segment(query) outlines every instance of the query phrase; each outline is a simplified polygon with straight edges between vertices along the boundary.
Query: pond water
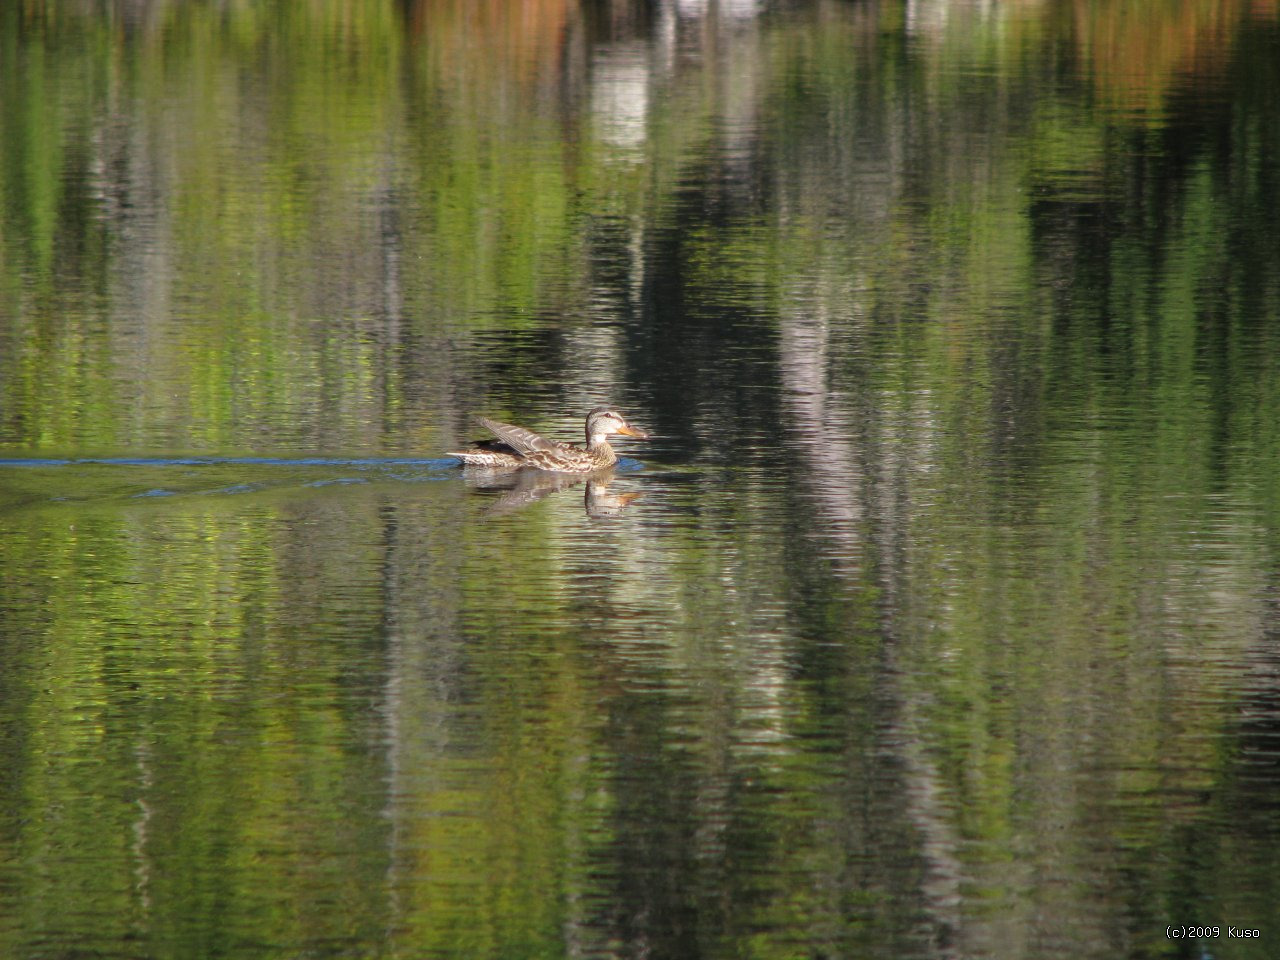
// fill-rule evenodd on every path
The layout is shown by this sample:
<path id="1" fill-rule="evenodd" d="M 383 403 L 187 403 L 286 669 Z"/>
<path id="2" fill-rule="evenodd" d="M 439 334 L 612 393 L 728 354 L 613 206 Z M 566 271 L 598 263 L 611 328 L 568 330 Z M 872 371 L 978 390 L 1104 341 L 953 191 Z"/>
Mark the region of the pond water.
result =
<path id="1" fill-rule="evenodd" d="M 1280 6 L 1275 2 L 890 2 L 353 0 L 210 2 L 41 0 L 0 8 L 0 956 L 25 957 L 1273 958 L 1280 946 L 1280 98 Z M 578 440 L 586 410 L 613 403 L 653 438 L 619 443 L 619 467 L 590 481 L 545 483 L 458 469 L 444 453 L 481 434 L 473 413 Z"/>

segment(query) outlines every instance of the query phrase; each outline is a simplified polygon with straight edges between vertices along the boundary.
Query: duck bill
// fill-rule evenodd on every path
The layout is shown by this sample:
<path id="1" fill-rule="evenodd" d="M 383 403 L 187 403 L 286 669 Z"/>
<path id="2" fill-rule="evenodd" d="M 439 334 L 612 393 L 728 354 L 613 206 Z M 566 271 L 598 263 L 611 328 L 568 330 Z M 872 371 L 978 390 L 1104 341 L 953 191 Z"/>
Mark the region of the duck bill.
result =
<path id="1" fill-rule="evenodd" d="M 649 434 L 639 430 L 629 425 L 625 425 L 617 429 L 618 433 L 637 439 L 649 439 Z"/>

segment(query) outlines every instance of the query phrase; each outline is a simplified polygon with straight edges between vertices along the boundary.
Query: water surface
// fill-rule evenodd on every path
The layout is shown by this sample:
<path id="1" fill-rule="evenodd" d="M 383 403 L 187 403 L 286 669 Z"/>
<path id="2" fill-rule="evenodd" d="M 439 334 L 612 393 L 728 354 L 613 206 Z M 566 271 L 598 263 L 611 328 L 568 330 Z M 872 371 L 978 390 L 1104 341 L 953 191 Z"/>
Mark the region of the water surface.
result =
<path id="1" fill-rule="evenodd" d="M 0 11 L 0 955 L 19 957 L 1269 957 L 1275 955 L 1280 844 L 1280 362 L 1280 32 L 1275 5 L 817 3 L 104 3 L 49 2 Z M 655 438 L 618 445 L 625 458 L 612 476 L 549 485 L 455 469 L 442 453 L 479 434 L 472 412 L 576 440 L 586 409 L 612 402 Z"/>

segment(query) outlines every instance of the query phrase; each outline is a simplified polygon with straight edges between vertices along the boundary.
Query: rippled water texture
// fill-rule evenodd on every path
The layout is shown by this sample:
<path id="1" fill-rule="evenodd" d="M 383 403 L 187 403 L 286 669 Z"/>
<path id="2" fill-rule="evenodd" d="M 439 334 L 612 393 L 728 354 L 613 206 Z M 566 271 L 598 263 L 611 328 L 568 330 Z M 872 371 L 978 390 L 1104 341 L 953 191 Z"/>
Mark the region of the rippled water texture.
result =
<path id="1" fill-rule="evenodd" d="M 1280 13 L 1275 0 L 1183 4 L 1112 0 L 1029 3 L 361 0 L 32 0 L 0 5 L 0 956 L 19 958 L 585 957 L 654 958 L 1274 958 L 1280 948 Z M 586 410 L 611 402 L 654 438 L 619 442 L 620 465 L 596 477 L 553 478 L 458 470 L 444 453 L 483 435 L 472 413 L 579 440 Z"/>

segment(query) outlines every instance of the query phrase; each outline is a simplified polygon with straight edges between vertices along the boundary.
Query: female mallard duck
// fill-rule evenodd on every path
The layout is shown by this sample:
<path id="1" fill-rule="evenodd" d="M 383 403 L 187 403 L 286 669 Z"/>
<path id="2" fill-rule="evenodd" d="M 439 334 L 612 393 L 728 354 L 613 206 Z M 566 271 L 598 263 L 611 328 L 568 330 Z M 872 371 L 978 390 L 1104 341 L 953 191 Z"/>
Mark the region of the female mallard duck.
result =
<path id="1" fill-rule="evenodd" d="M 619 434 L 645 440 L 649 435 L 631 426 L 619 412 L 609 406 L 600 406 L 590 411 L 586 419 L 586 447 L 552 441 L 526 429 L 478 417 L 479 422 L 498 437 L 499 441 L 488 441 L 468 450 L 447 453 L 461 461 L 463 465 L 505 469 L 528 468 L 564 473 L 590 473 L 617 463 L 617 456 L 607 439 L 610 435 Z"/>

